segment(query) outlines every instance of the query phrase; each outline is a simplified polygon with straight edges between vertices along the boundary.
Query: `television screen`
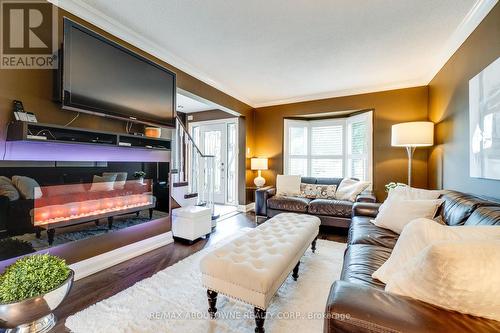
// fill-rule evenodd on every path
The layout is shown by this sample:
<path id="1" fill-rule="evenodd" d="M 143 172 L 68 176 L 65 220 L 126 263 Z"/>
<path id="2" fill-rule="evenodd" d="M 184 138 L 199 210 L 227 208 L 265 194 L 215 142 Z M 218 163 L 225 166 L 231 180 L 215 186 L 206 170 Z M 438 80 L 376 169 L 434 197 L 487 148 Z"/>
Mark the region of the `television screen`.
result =
<path id="1" fill-rule="evenodd" d="M 176 86 L 174 73 L 68 19 L 64 20 L 63 65 L 63 108 L 78 111 L 119 118 L 130 121 L 163 126 L 174 126 L 174 115 Z"/>

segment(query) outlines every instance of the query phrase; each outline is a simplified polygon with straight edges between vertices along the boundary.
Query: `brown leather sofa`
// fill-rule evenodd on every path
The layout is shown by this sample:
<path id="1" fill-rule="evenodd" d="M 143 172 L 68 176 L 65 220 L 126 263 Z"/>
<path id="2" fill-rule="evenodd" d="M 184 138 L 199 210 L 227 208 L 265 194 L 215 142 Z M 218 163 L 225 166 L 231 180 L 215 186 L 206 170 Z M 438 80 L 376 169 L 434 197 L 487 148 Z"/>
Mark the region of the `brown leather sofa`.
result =
<path id="1" fill-rule="evenodd" d="M 350 226 L 353 203 L 352 201 L 324 199 L 312 199 L 290 196 L 276 196 L 276 189 L 272 187 L 266 187 L 257 190 L 255 198 L 255 211 L 257 216 L 272 217 L 280 213 L 287 212 L 304 213 L 317 216 L 320 218 L 322 225 L 341 227 L 346 228 Z M 310 184 L 339 185 L 343 178 L 324 178 L 302 177 L 300 182 Z M 376 202 L 376 198 L 371 191 L 365 191 L 357 197 L 356 202 Z"/>
<path id="2" fill-rule="evenodd" d="M 367 203 L 358 203 L 353 206 L 353 216 L 348 237 L 348 246 L 345 253 L 341 278 L 332 285 L 326 307 L 324 332 L 407 332 L 411 333 L 422 332 L 500 332 L 500 322 L 454 312 L 417 300 L 384 292 L 384 283 L 371 278 L 372 273 L 388 259 L 397 240 L 398 234 L 376 226 L 369 221 L 378 214 L 379 204 Z M 442 197 L 445 201 L 441 211 L 441 217 L 446 224 L 454 226 L 471 225 L 500 225 L 500 202 L 449 190 Z"/>

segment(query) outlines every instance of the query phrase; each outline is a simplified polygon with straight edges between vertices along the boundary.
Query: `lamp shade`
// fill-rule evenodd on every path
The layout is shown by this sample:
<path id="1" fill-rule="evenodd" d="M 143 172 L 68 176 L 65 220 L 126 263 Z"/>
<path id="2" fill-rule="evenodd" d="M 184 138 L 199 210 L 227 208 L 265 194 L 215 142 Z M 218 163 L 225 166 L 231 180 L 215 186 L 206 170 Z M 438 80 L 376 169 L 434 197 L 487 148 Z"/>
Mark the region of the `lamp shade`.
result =
<path id="1" fill-rule="evenodd" d="M 268 168 L 268 159 L 266 158 L 251 158 L 251 170 L 267 170 Z"/>
<path id="2" fill-rule="evenodd" d="M 434 124 L 431 122 L 424 122 L 409 122 L 397 124 L 392 126 L 392 146 L 403 147 L 418 147 L 431 146 L 433 145 L 434 131 Z"/>

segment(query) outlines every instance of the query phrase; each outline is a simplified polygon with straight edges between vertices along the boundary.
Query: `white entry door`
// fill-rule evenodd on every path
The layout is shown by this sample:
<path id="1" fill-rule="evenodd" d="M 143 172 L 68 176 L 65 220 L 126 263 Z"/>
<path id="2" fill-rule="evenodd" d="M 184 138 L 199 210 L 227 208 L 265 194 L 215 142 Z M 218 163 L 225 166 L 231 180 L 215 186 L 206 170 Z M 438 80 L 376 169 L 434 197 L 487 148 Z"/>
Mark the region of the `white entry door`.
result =
<path id="1" fill-rule="evenodd" d="M 225 164 L 227 160 L 227 138 L 226 123 L 218 123 L 216 124 L 208 124 L 199 126 L 199 137 L 201 150 L 206 154 L 215 156 L 214 183 L 214 202 L 224 204 L 226 200 L 226 166 Z"/>

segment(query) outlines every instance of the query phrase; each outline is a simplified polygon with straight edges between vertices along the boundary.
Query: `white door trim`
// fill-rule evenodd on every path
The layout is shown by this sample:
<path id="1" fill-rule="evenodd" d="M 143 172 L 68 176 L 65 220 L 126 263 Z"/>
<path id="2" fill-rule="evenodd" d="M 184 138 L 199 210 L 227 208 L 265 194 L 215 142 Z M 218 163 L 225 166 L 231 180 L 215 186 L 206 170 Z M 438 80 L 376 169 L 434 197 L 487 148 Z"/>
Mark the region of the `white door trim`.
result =
<path id="1" fill-rule="evenodd" d="M 192 127 L 193 126 L 208 125 L 213 124 L 226 123 L 224 124 L 231 123 L 238 123 L 238 117 L 234 117 L 230 118 L 221 119 L 211 120 L 207 120 L 203 121 L 189 122 L 188 125 L 188 130 L 191 131 Z"/>
<path id="2" fill-rule="evenodd" d="M 236 206 L 239 201 L 239 190 L 238 192 L 239 184 L 239 153 L 240 155 L 239 146 L 239 126 L 238 117 L 233 117 L 235 118 L 230 118 L 211 120 L 192 122 L 188 122 L 188 131 L 191 136 L 192 134 L 192 128 L 196 126 L 218 124 L 223 123 L 226 125 L 231 123 L 235 124 L 236 137 L 236 141 L 235 164 L 236 171 L 235 175 L 236 185 L 235 197 Z M 225 167 L 226 173 L 225 178 L 226 182 L 228 178 L 227 175 L 227 157 L 225 163 L 226 169 Z M 226 197 L 227 199 L 227 185 L 226 187 Z M 229 204 L 226 201 L 225 204 Z M 226 142 L 227 144 L 227 137 Z"/>

